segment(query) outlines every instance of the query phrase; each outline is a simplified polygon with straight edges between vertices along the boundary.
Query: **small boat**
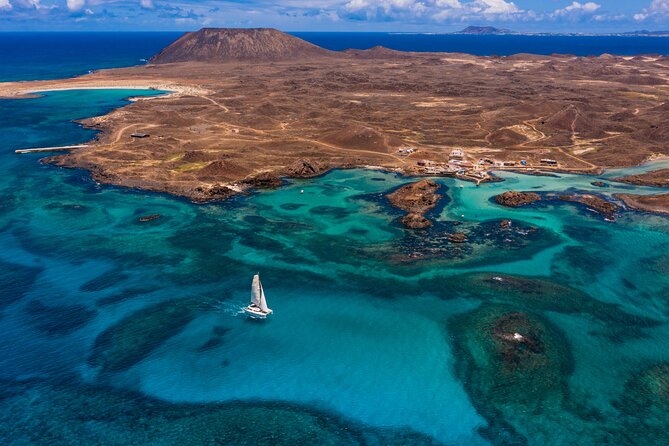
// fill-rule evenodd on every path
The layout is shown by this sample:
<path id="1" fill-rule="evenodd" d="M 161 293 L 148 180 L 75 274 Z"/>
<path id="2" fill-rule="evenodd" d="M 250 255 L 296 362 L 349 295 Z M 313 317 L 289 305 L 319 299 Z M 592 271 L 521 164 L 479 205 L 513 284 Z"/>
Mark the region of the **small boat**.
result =
<path id="1" fill-rule="evenodd" d="M 255 274 L 253 278 L 252 284 L 251 301 L 250 305 L 244 308 L 244 312 L 248 315 L 255 318 L 264 318 L 273 312 L 267 305 L 263 287 L 260 281 L 259 274 Z"/>

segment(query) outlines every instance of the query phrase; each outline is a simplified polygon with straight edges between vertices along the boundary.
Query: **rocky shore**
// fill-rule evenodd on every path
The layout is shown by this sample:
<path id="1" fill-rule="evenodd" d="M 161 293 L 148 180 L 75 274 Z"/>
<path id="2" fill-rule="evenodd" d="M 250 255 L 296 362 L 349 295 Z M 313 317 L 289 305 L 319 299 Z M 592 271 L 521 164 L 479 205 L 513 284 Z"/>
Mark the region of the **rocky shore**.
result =
<path id="1" fill-rule="evenodd" d="M 625 194 L 616 194 L 615 197 L 623 201 L 625 205 L 632 209 L 663 214 L 669 214 L 669 193 L 666 194 L 652 195 L 643 196 L 645 195 Z"/>
<path id="2" fill-rule="evenodd" d="M 606 219 L 611 220 L 615 218 L 615 214 L 618 210 L 618 206 L 598 196 L 592 194 L 578 193 L 559 195 L 552 193 L 540 194 L 533 192 L 508 191 L 494 197 L 495 201 L 502 206 L 511 207 L 521 207 L 530 205 L 539 202 L 551 202 L 556 201 L 569 202 L 583 205 L 601 215 Z"/>
<path id="3" fill-rule="evenodd" d="M 425 213 L 434 208 L 442 196 L 436 192 L 441 187 L 437 183 L 429 179 L 424 179 L 401 187 L 392 193 L 387 195 L 388 200 L 392 206 L 408 213 L 401 219 L 401 223 L 406 227 L 410 229 L 421 229 L 429 227 L 433 224 L 429 219 L 425 217 Z"/>
<path id="4" fill-rule="evenodd" d="M 669 169 L 662 169 L 640 174 L 627 176 L 614 179 L 614 181 L 635 185 L 655 187 L 665 188 L 669 187 Z"/>

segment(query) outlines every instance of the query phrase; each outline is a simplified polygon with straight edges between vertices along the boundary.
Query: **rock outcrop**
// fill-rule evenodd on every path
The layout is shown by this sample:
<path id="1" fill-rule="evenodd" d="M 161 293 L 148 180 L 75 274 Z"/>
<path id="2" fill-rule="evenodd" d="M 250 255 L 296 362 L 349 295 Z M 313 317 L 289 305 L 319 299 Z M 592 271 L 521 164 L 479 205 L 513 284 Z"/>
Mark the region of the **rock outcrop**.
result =
<path id="1" fill-rule="evenodd" d="M 536 202 L 541 200 L 541 196 L 537 193 L 529 192 L 507 191 L 495 197 L 495 200 L 498 204 L 509 207 L 520 207 L 532 204 Z"/>
<path id="2" fill-rule="evenodd" d="M 387 196 L 391 205 L 408 213 L 408 214 L 400 220 L 408 228 L 414 229 L 430 227 L 433 223 L 423 215 L 434 208 L 441 197 L 437 192 L 440 186 L 432 180 L 428 179 L 424 179 L 417 182 L 408 184 L 403 186 Z"/>
<path id="3" fill-rule="evenodd" d="M 294 163 L 286 168 L 286 176 L 294 178 L 309 178 L 317 176 L 323 174 L 327 169 L 327 167 L 320 164 L 307 159 L 303 159 Z"/>
<path id="4" fill-rule="evenodd" d="M 613 219 L 618 210 L 618 206 L 600 197 L 589 194 L 572 194 L 570 195 L 563 195 L 559 197 L 560 200 L 570 202 L 582 204 L 600 214 L 608 219 Z"/>

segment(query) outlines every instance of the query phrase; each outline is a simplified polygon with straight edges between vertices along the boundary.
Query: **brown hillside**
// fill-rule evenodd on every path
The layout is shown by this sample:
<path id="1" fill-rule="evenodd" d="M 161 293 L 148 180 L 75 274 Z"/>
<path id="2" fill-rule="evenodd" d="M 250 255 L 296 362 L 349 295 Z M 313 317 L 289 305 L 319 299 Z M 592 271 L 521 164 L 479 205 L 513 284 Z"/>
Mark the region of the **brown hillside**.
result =
<path id="1" fill-rule="evenodd" d="M 327 56 L 335 53 L 317 46 L 298 38 L 274 29 L 227 29 L 205 28 L 195 32 L 187 33 L 151 59 L 151 63 L 156 64 L 197 61 L 202 62 L 255 61 L 272 61 L 301 59 Z"/>
<path id="2" fill-rule="evenodd" d="M 328 133 L 321 140 L 325 142 L 339 147 L 346 148 L 387 153 L 402 145 L 402 141 L 398 138 L 386 135 L 372 128 L 359 125 L 352 125 L 339 130 Z"/>

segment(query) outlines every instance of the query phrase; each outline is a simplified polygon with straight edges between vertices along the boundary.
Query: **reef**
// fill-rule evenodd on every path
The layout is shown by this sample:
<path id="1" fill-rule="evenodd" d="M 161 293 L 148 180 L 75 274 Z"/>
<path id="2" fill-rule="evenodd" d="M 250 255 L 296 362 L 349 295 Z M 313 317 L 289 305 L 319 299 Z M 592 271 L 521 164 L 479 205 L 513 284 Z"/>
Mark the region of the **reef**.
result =
<path id="1" fill-rule="evenodd" d="M 242 402 L 195 404 L 172 404 L 134 393 L 76 383 L 51 383 L 32 381 L 24 383 L 0 382 L 0 444 L 28 444 L 37 446 L 68 445 L 178 445 L 182 446 L 209 445 L 256 445 L 260 446 L 327 445 L 357 446 L 376 445 L 396 446 L 410 444 L 421 445 L 438 445 L 434 439 L 406 429 L 375 429 L 361 425 L 335 414 L 300 405 L 278 402 Z"/>
<path id="2" fill-rule="evenodd" d="M 602 335 L 617 341 L 643 336 L 643 330 L 661 324 L 656 320 L 627 313 L 618 305 L 600 301 L 577 289 L 546 278 L 529 277 L 496 273 L 484 272 L 480 273 L 469 273 L 452 277 L 449 281 L 450 287 L 449 295 L 468 296 L 472 298 L 500 304 L 508 304 L 525 311 L 549 311 L 567 314 L 585 314 L 600 320 L 608 326 L 608 331 Z"/>
<path id="3" fill-rule="evenodd" d="M 166 341 L 180 332 L 195 317 L 199 302 L 189 299 L 182 299 L 160 303 L 133 313 L 107 329 L 97 336 L 91 353 L 87 362 L 94 367 L 100 367 L 103 372 L 116 372 L 126 370 L 142 360 Z"/>
<path id="4" fill-rule="evenodd" d="M 495 304 L 483 304 L 480 308 L 455 318 L 448 325 L 450 335 L 453 340 L 457 360 L 456 372 L 478 410 L 490 424 L 480 432 L 495 444 L 528 444 L 527 432 L 532 432 L 532 427 L 563 408 L 568 397 L 567 381 L 572 370 L 572 360 L 566 339 L 559 329 L 537 314 L 517 310 L 513 307 Z"/>
<path id="5" fill-rule="evenodd" d="M 403 264 L 427 261 L 457 267 L 488 265 L 531 257 L 535 253 L 560 243 L 558 236 L 549 230 L 518 221 L 509 226 L 501 225 L 500 219 L 481 222 L 475 222 L 437 221 L 434 225 L 420 232 L 407 231 L 401 239 L 383 244 L 363 248 L 377 257 L 382 257 Z"/>

